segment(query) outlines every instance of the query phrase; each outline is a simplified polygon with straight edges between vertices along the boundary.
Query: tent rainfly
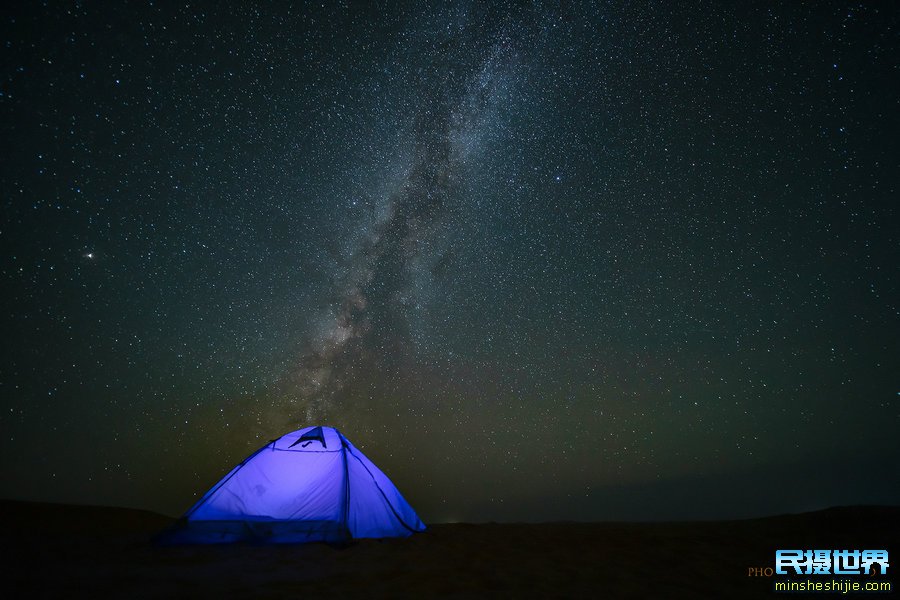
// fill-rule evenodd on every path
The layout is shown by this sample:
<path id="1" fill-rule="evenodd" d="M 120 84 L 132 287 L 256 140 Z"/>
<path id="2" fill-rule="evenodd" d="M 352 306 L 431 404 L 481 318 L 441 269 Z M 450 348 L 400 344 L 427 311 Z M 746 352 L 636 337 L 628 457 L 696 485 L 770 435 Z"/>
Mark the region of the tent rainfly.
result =
<path id="1" fill-rule="evenodd" d="M 424 530 L 425 526 L 388 477 L 335 428 L 318 426 L 294 431 L 268 443 L 235 467 L 196 503 L 162 539 L 169 543 L 223 543 L 247 540 L 278 543 L 341 542 L 356 538 L 402 537 Z"/>

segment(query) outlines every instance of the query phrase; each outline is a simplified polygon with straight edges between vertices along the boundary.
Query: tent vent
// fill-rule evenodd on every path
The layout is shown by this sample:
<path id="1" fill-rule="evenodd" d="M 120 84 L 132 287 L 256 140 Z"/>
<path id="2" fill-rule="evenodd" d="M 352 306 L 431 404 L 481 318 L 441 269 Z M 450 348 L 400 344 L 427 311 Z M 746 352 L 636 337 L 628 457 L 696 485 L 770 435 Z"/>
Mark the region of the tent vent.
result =
<path id="1" fill-rule="evenodd" d="M 301 448 L 305 448 L 314 441 L 318 441 L 322 444 L 323 448 L 327 448 L 323 432 L 321 427 L 315 427 L 303 435 L 288 447 L 291 448 L 305 441 L 301 446 Z"/>

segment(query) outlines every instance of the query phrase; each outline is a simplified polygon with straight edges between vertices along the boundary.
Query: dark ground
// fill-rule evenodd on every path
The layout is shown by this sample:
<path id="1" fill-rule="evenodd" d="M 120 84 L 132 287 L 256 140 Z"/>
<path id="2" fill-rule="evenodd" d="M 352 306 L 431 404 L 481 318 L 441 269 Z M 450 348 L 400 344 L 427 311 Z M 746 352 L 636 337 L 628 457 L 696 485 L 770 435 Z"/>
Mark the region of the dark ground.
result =
<path id="1" fill-rule="evenodd" d="M 739 598 L 774 597 L 771 577 L 748 577 L 749 567 L 773 567 L 776 548 L 897 549 L 900 538 L 900 507 L 840 507 L 812 513 L 736 521 L 653 523 L 443 524 L 407 539 L 361 540 L 341 549 L 321 544 L 302 546 L 253 546 L 249 545 L 158 547 L 149 542 L 153 536 L 172 522 L 171 518 L 140 510 L 0 501 L 4 522 L 1 542 L 4 548 L 3 579 L 10 598 L 234 598 L 309 598 L 311 594 L 327 592 L 330 598 L 357 597 L 478 597 Z M 894 581 L 892 566 L 886 578 Z"/>

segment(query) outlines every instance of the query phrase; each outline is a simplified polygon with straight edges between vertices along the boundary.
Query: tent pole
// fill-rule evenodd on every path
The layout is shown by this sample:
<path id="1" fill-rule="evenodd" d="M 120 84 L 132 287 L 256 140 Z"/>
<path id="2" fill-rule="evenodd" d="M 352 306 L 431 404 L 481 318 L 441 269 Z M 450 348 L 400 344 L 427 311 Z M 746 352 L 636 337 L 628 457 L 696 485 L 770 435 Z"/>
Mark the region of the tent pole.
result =
<path id="1" fill-rule="evenodd" d="M 343 436 L 338 432 L 339 437 L 341 440 L 341 447 L 344 477 L 344 492 L 342 516 L 342 522 L 349 538 L 352 538 L 348 523 L 349 517 L 349 509 L 350 487 L 348 467 L 347 456 L 347 447 L 343 440 Z"/>

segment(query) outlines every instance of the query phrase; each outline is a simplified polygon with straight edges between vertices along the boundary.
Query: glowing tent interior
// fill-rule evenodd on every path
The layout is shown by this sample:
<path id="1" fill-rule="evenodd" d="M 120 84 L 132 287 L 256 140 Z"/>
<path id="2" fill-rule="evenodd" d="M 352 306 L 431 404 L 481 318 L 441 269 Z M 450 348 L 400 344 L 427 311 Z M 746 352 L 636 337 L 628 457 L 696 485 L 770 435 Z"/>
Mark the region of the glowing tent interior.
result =
<path id="1" fill-rule="evenodd" d="M 247 540 L 279 543 L 340 542 L 355 538 L 403 537 L 424 530 L 425 526 L 388 477 L 335 428 L 319 426 L 300 429 L 271 441 L 235 467 L 203 496 L 160 540 L 169 543 L 223 543 Z"/>

